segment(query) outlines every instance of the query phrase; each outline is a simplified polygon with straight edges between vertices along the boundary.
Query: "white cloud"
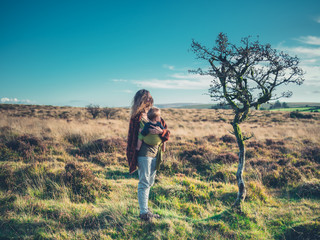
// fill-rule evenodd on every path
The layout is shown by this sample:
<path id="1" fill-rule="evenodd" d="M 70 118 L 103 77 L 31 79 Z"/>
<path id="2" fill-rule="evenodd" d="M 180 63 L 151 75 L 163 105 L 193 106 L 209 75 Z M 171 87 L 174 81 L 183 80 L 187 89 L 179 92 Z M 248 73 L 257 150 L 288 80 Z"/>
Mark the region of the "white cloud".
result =
<path id="1" fill-rule="evenodd" d="M 300 66 L 305 72 L 304 79 L 305 79 L 304 83 L 305 85 L 314 86 L 320 86 L 320 47 L 306 47 L 302 46 L 290 47 L 283 46 L 283 44 L 279 45 L 278 49 L 287 53 L 292 56 L 298 56 L 300 59 Z M 304 43 L 316 45 L 320 45 L 320 38 L 318 37 L 306 36 L 308 37 L 301 37 L 297 39 L 295 40 L 297 40 Z"/>
<path id="2" fill-rule="evenodd" d="M 311 85 L 320 86 L 320 66 L 313 66 L 301 65 L 301 68 L 305 71 L 305 75 L 304 76 L 305 80 L 304 84 L 309 85 Z"/>
<path id="3" fill-rule="evenodd" d="M 1 102 L 3 103 L 8 102 L 11 100 L 9 98 L 3 97 L 5 98 L 1 98 Z"/>
<path id="4" fill-rule="evenodd" d="M 303 43 L 313 45 L 320 45 L 320 37 L 312 36 L 302 36 L 297 39 L 297 40 Z"/>
<path id="5" fill-rule="evenodd" d="M 12 98 L 2 97 L 0 100 L 1 103 L 30 103 L 32 102 L 28 99 L 26 99 L 20 100 L 16 98 Z"/>
<path id="6" fill-rule="evenodd" d="M 112 79 L 112 81 L 117 82 L 127 82 L 127 80 L 123 79 Z"/>
<path id="7" fill-rule="evenodd" d="M 134 91 L 130 90 L 124 90 L 121 92 L 128 93 L 132 93 Z"/>
<path id="8" fill-rule="evenodd" d="M 317 23 L 320 23 L 320 16 L 318 17 L 316 17 L 315 20 Z"/>
<path id="9" fill-rule="evenodd" d="M 319 60 L 315 59 L 305 59 L 300 61 L 302 62 L 300 63 L 305 64 L 313 64 L 317 62 Z"/>
<path id="10" fill-rule="evenodd" d="M 163 64 L 163 67 L 170 70 L 174 70 L 175 68 L 173 65 Z"/>
<path id="11" fill-rule="evenodd" d="M 212 77 L 193 74 L 186 74 L 188 75 L 180 74 L 173 74 L 170 79 L 153 79 L 142 81 L 133 81 L 133 83 L 138 85 L 140 87 L 151 88 L 172 89 L 206 89 L 210 87 L 210 82 L 211 84 Z"/>
<path id="12" fill-rule="evenodd" d="M 315 57 L 320 57 L 320 48 L 312 48 L 304 47 L 298 46 L 300 47 L 289 47 L 281 48 L 281 50 L 283 50 L 285 52 L 292 53 L 290 54 L 297 55 L 299 57 L 306 57 L 310 58 Z"/>

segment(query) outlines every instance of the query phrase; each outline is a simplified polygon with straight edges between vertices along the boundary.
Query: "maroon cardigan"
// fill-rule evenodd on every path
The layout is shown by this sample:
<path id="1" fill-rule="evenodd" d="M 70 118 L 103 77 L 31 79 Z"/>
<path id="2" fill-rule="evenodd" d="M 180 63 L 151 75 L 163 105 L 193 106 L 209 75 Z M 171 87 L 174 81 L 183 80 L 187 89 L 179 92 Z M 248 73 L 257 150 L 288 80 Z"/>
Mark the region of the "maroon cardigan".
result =
<path id="1" fill-rule="evenodd" d="M 128 134 L 127 146 L 126 153 L 129 166 L 129 173 L 134 173 L 137 169 L 137 158 L 138 152 L 136 149 L 141 118 L 142 118 L 142 114 L 140 114 L 135 117 L 130 119 L 129 129 Z M 163 127 L 164 127 L 163 132 L 160 136 L 160 137 L 164 143 L 165 142 L 169 140 L 170 132 L 167 128 L 165 121 L 161 118 L 161 123 Z"/>

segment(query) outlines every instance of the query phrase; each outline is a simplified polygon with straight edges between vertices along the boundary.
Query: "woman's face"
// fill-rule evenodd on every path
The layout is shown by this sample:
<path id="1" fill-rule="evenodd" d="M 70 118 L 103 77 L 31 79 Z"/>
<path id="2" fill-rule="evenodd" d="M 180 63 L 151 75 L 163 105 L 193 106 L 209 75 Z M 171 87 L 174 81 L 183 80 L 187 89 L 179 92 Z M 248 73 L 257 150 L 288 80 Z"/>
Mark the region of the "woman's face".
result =
<path id="1" fill-rule="evenodd" d="M 152 102 L 151 104 L 152 97 L 150 93 L 149 92 L 146 100 L 147 102 L 148 103 L 146 108 L 145 109 L 145 113 L 146 111 L 147 113 L 152 106 Z"/>
<path id="2" fill-rule="evenodd" d="M 150 102 L 152 98 L 151 94 L 149 92 L 148 94 L 147 101 Z"/>

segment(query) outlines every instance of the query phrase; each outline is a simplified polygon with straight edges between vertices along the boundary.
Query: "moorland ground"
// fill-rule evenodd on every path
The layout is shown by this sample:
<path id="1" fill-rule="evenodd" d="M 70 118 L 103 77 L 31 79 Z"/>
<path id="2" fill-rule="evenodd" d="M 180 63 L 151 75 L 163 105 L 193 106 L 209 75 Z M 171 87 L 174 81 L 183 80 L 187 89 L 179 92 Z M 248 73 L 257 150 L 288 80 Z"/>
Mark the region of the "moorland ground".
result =
<path id="1" fill-rule="evenodd" d="M 162 114 L 171 132 L 171 138 L 168 144 L 163 163 L 151 192 L 149 205 L 152 210 L 163 217 L 150 223 L 144 223 L 139 220 L 139 210 L 137 198 L 138 173 L 129 175 L 125 153 L 129 116 L 129 109 L 107 109 L 108 115 L 101 114 L 95 119 L 83 108 L 2 104 L 0 111 L 0 238 L 49 239 L 318 239 L 320 235 L 320 123 L 320 113 L 308 113 L 306 118 L 300 115 L 293 115 L 288 112 L 253 111 L 247 121 L 240 126 L 244 133 L 253 133 L 254 137 L 247 141 L 245 176 L 247 191 L 247 196 L 243 208 L 243 213 L 235 213 L 231 207 L 236 197 L 237 145 L 234 138 L 229 132 L 233 129 L 229 123 L 233 116 L 231 110 L 195 109 L 163 109 Z"/>

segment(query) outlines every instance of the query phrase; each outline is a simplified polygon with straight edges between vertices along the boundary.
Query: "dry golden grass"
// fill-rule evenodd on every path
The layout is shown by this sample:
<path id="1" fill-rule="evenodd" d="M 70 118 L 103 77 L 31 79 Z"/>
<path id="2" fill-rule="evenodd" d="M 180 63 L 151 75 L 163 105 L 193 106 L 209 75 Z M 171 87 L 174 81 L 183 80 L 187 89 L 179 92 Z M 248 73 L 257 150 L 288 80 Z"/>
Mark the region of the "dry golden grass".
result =
<path id="1" fill-rule="evenodd" d="M 123 120 L 116 120 L 98 119 L 96 120 L 88 119 L 84 121 L 80 121 L 74 120 L 69 122 L 65 120 L 52 118 L 48 119 L 41 119 L 33 117 L 14 117 L 2 115 L 0 122 L 0 127 L 9 126 L 20 134 L 31 134 L 38 137 L 42 138 L 44 136 L 50 137 L 54 139 L 59 140 L 63 139 L 66 135 L 75 134 L 81 134 L 84 138 L 86 142 L 101 138 L 124 137 L 127 135 L 128 128 L 127 127 L 127 121 Z"/>
<path id="2" fill-rule="evenodd" d="M 32 134 L 38 137 L 47 136 L 56 139 L 62 139 L 69 134 L 81 134 L 86 142 L 101 138 L 108 138 L 117 137 L 126 138 L 128 130 L 129 109 L 120 109 L 113 118 L 109 120 L 102 116 L 97 119 L 93 120 L 84 108 L 40 106 L 35 106 L 29 107 L 21 105 L 13 105 L 15 108 L 7 110 L 1 109 L 0 127 L 9 126 L 22 134 Z M 314 142 L 320 142 L 320 126 L 319 121 L 320 117 L 320 113 L 312 113 L 313 119 L 291 119 L 288 112 L 252 111 L 248 120 L 241 125 L 242 132 L 249 134 L 252 132 L 257 140 L 274 139 L 308 139 Z M 230 124 L 233 117 L 232 110 L 192 109 L 163 109 L 162 114 L 171 132 L 173 139 L 177 138 L 183 141 L 210 135 L 214 135 L 219 138 L 233 130 Z M 64 111 L 68 117 L 64 118 L 59 117 Z"/>

